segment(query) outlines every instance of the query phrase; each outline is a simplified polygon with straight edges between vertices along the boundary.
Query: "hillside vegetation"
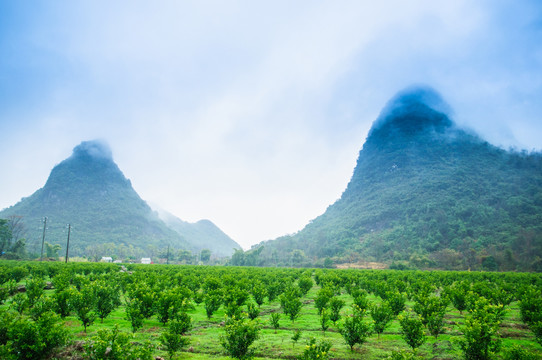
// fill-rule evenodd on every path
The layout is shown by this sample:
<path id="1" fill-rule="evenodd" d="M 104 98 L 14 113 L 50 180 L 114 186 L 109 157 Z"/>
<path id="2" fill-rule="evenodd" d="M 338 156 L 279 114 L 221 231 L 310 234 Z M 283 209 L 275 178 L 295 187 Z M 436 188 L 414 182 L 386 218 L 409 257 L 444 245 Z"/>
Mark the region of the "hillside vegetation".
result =
<path id="1" fill-rule="evenodd" d="M 503 270 L 542 270 L 542 154 L 503 150 L 488 143 L 469 131 L 457 127 L 445 112 L 438 111 L 445 109 L 437 94 L 427 89 L 411 89 L 396 96 L 387 106 L 374 124 L 360 153 L 352 178 L 340 199 L 298 233 L 261 244 L 264 248 L 258 259 L 258 264 L 277 264 L 290 265 L 296 262 L 322 265 L 325 258 L 336 263 L 352 263 L 368 261 L 384 262 L 400 267 Z"/>

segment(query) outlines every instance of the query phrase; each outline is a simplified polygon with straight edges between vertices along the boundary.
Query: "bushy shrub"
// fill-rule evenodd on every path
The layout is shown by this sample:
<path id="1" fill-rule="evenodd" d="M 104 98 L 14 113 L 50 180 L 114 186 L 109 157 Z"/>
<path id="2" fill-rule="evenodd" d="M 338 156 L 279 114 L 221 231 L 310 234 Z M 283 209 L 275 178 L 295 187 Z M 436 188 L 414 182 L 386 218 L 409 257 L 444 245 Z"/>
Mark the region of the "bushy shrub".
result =
<path id="1" fill-rule="evenodd" d="M 255 320 L 249 320 L 242 318 L 227 318 L 225 322 L 225 334 L 220 337 L 220 341 L 229 356 L 238 359 L 245 359 L 250 358 L 252 352 L 249 347 L 259 338 L 259 334 L 260 328 Z"/>

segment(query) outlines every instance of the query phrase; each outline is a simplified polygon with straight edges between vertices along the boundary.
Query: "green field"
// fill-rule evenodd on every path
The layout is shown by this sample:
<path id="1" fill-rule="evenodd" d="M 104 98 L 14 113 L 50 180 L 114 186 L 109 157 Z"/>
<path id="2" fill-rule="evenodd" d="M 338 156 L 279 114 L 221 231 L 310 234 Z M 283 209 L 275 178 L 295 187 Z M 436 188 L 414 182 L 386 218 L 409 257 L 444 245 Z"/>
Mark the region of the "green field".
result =
<path id="1" fill-rule="evenodd" d="M 425 340 L 415 353 L 422 359 L 466 359 L 460 343 L 466 339 L 467 323 L 477 313 L 485 314 L 479 322 L 496 324 L 496 332 L 491 337 L 490 344 L 501 344 L 494 355 L 488 353 L 487 358 L 508 359 L 542 359 L 542 348 L 532 331 L 542 319 L 541 275 L 524 273 L 439 272 L 377 270 L 354 270 L 218 267 L 166 265 L 126 265 L 128 271 L 122 272 L 120 265 L 83 263 L 73 264 L 0 261 L 0 281 L 3 295 L 0 311 L 0 358 L 24 358 L 20 352 L 15 355 L 15 349 L 25 349 L 15 339 L 24 320 L 31 325 L 39 323 L 42 316 L 51 316 L 68 332 L 66 344 L 49 351 L 49 357 L 63 359 L 100 358 L 87 349 L 92 342 L 97 343 L 98 333 L 106 329 L 112 333 L 115 328 L 126 334 L 128 343 L 122 349 L 145 348 L 154 357 L 169 358 L 162 336 L 169 324 L 180 313 L 188 314 L 192 327 L 181 336 L 190 342 L 173 356 L 178 359 L 231 359 L 221 343 L 229 325 L 227 312 L 237 313 L 234 318 L 256 329 L 258 337 L 249 348 L 256 359 L 301 359 L 312 337 L 316 344 L 328 341 L 330 348 L 325 355 L 332 359 L 388 359 L 395 352 L 413 353 L 402 335 L 403 331 L 397 316 L 393 316 L 381 335 L 369 334 L 362 344 L 355 344 L 352 352 L 340 331 L 346 319 L 352 319 L 354 300 L 364 302 L 366 309 L 357 313 L 364 323 L 374 328 L 372 315 L 374 308 L 402 296 L 406 299 L 405 310 L 398 316 L 415 316 L 415 310 L 423 315 L 432 300 L 445 306 L 438 336 L 431 335 L 428 326 L 424 326 Z M 121 302 L 102 320 L 98 317 L 85 329 L 73 306 L 76 297 L 81 295 L 92 316 L 97 310 L 94 299 L 100 287 L 113 289 Z M 323 333 L 317 305 L 330 294 L 324 313 L 331 314 L 331 299 L 341 299 L 344 304 L 338 312 L 340 319 L 335 322 L 329 321 L 327 331 Z M 127 305 L 132 309 L 147 313 L 141 327 L 132 332 L 132 324 L 127 318 Z M 67 317 L 54 317 L 48 310 L 60 312 L 56 292 L 67 292 Z M 289 301 L 301 303 L 301 309 L 293 321 L 283 312 Z M 220 299 L 220 307 L 209 319 L 206 312 L 206 301 L 214 296 Z M 52 282 L 53 288 L 42 291 L 32 289 L 41 281 Z M 248 303 L 257 310 L 257 317 L 252 322 L 248 318 Z M 463 296 L 466 308 L 460 312 L 454 305 Z M 272 325 L 271 316 L 278 313 L 280 318 L 277 330 Z M 305 295 L 301 289 L 308 278 L 313 284 Z M 25 285 L 28 291 L 15 294 L 15 286 Z M 301 337 L 295 343 L 292 338 L 297 329 Z M 260 308 L 256 302 L 258 295 L 264 297 Z M 525 309 L 534 309 L 531 313 L 519 310 L 522 304 Z M 516 357 L 511 357 L 510 350 L 515 349 Z M 526 316 L 531 318 L 529 325 L 524 322 Z"/>

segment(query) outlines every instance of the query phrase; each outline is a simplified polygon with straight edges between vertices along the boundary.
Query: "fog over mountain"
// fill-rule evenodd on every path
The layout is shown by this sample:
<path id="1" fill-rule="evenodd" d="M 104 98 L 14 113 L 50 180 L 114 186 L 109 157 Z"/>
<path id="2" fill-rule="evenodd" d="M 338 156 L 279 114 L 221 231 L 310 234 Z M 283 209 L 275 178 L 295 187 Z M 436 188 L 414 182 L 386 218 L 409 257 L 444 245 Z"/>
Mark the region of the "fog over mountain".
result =
<path id="1" fill-rule="evenodd" d="M 449 116 L 450 110 L 437 92 L 427 87 L 411 87 L 400 92 L 390 100 L 374 123 L 359 155 L 352 177 L 341 197 L 320 216 L 311 221 L 304 229 L 293 235 L 262 243 L 252 251 L 258 251 L 260 264 L 278 264 L 300 266 L 304 264 L 324 264 L 324 259 L 345 266 L 360 266 L 372 262 L 379 266 L 397 265 L 427 268 L 504 270 L 542 270 L 542 226 L 540 220 L 542 213 L 542 154 L 507 151 L 490 144 L 474 133 L 456 125 Z"/>
<path id="2" fill-rule="evenodd" d="M 67 233 L 66 224 L 72 225 L 70 248 L 71 255 L 88 256 L 116 256 L 120 258 L 148 256 L 157 256 L 169 246 L 173 250 L 181 249 L 199 251 L 205 248 L 211 250 L 213 256 L 227 256 L 232 254 L 235 248 L 240 248 L 237 244 L 209 221 L 205 221 L 205 226 L 199 223 L 194 224 L 183 222 L 183 228 L 170 228 L 139 196 L 114 161 L 110 147 L 105 141 L 96 140 L 83 142 L 74 148 L 71 156 L 54 167 L 45 185 L 30 196 L 0 212 L 0 217 L 19 216 L 25 228 L 29 251 L 39 253 L 42 237 L 41 220 L 47 216 L 46 240 L 52 244 L 60 244 L 64 252 Z"/>

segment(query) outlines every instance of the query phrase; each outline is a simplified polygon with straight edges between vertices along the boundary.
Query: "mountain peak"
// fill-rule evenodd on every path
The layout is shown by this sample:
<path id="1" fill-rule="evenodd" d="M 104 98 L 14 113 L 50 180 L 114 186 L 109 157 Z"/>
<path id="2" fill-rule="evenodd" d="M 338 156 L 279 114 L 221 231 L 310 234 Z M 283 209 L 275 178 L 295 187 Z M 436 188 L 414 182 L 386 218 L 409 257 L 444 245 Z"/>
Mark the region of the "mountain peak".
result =
<path id="1" fill-rule="evenodd" d="M 449 105 L 445 102 L 437 91 L 428 86 L 411 86 L 397 93 L 386 105 L 373 125 L 369 133 L 368 141 L 373 140 L 381 141 L 392 139 L 397 140 L 397 137 L 411 137 L 431 133 L 443 133 L 454 125 L 450 119 L 451 109 Z"/>
<path id="2" fill-rule="evenodd" d="M 112 152 L 109 146 L 106 141 L 100 140 L 92 140 L 90 141 L 83 141 L 73 149 L 72 158 L 84 158 L 95 159 L 112 160 Z"/>

